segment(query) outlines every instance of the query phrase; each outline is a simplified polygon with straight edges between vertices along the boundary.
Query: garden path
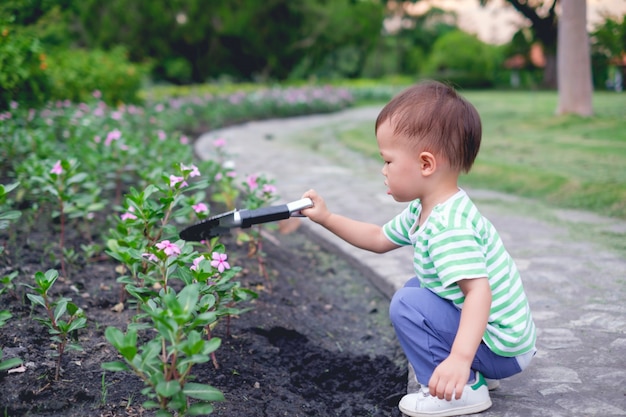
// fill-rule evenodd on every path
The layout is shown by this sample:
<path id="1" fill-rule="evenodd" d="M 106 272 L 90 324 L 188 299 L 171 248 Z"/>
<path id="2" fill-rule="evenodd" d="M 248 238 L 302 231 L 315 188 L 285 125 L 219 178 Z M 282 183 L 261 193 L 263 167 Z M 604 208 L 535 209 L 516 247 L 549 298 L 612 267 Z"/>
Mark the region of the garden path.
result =
<path id="1" fill-rule="evenodd" d="M 492 393 L 493 407 L 480 416 L 537 417 L 626 416 L 626 255 L 607 248 L 607 235 L 626 237 L 626 222 L 600 217 L 589 213 L 566 210 L 555 210 L 539 202 L 488 191 L 467 190 L 480 209 L 495 225 L 520 268 L 538 329 L 538 353 L 530 367 L 523 373 L 503 381 L 500 388 Z M 364 107 L 331 114 L 254 122 L 210 132 L 200 137 L 196 143 L 196 150 L 201 157 L 209 157 L 214 139 L 225 139 L 238 173 L 244 175 L 262 173 L 273 179 L 284 201 L 297 200 L 308 188 L 314 188 L 324 197 L 331 210 L 381 225 L 404 207 L 386 195 L 380 164 L 347 149 L 338 142 L 335 134 L 365 121 L 373 124 L 380 107 Z M 389 296 L 412 274 L 410 249 L 405 248 L 383 255 L 371 254 L 352 247 L 311 222 L 305 220 L 301 223 L 330 243 L 328 248 L 335 248 L 374 271 L 378 279 L 375 284 Z"/>

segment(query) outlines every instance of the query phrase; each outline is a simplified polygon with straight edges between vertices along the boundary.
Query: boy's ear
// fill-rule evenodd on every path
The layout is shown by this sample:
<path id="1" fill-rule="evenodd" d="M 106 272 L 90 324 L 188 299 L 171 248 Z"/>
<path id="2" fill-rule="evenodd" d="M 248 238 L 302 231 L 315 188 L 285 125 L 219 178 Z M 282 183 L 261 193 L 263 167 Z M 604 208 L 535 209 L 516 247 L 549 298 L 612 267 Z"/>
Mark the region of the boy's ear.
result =
<path id="1" fill-rule="evenodd" d="M 435 171 L 437 167 L 437 162 L 435 157 L 432 153 L 428 152 L 421 152 L 418 159 L 418 163 L 420 164 L 420 168 L 423 176 L 428 176 L 432 175 Z"/>

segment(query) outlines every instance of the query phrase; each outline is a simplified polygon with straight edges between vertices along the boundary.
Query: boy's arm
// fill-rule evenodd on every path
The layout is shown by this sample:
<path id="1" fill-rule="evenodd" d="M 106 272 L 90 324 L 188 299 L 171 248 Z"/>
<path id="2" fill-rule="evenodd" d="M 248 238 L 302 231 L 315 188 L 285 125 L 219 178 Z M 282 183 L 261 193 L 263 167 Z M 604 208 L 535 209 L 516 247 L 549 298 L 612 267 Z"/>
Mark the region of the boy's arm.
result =
<path id="1" fill-rule="evenodd" d="M 324 227 L 342 239 L 356 247 L 378 253 L 383 253 L 398 248 L 399 246 L 391 242 L 384 234 L 382 227 L 374 224 L 354 220 L 347 217 L 332 213 L 328 210 L 322 197 L 317 194 L 314 190 L 308 190 L 301 198 L 310 198 L 313 202 L 313 207 L 302 210 L 302 214 Z"/>
<path id="2" fill-rule="evenodd" d="M 429 382 L 430 393 L 441 399 L 451 400 L 454 392 L 456 400 L 460 398 L 464 387 L 468 382 L 471 365 L 486 329 L 491 306 L 492 296 L 487 277 L 457 281 L 465 296 L 458 330 L 449 357 L 437 366 Z"/>

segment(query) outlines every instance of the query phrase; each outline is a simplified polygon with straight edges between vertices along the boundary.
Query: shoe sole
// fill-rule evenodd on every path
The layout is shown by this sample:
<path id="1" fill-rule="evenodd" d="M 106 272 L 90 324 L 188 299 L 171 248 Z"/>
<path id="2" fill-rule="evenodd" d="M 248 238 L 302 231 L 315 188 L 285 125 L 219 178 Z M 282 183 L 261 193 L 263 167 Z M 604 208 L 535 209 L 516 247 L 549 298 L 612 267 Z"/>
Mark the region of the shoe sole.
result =
<path id="1" fill-rule="evenodd" d="M 400 411 L 404 414 L 411 417 L 452 417 L 470 414 L 478 413 L 486 410 L 492 406 L 492 400 L 487 401 L 482 403 L 469 406 L 462 407 L 449 410 L 444 410 L 430 413 L 426 412 L 417 412 L 405 409 L 403 407 L 399 406 Z"/>

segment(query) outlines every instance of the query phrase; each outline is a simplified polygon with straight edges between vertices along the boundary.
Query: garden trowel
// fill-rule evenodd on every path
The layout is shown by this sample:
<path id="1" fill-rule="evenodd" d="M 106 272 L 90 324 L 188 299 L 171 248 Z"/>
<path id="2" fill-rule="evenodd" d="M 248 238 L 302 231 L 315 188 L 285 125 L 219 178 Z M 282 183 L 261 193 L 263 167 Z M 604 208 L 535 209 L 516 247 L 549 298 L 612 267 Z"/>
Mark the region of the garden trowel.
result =
<path id="1" fill-rule="evenodd" d="M 233 228 L 248 228 L 255 224 L 259 224 L 286 219 L 293 216 L 302 216 L 300 210 L 314 206 L 310 198 L 304 198 L 290 203 L 251 210 L 234 210 L 211 217 L 186 228 L 179 233 L 180 238 L 187 241 L 199 241 L 206 240 L 227 233 Z"/>

